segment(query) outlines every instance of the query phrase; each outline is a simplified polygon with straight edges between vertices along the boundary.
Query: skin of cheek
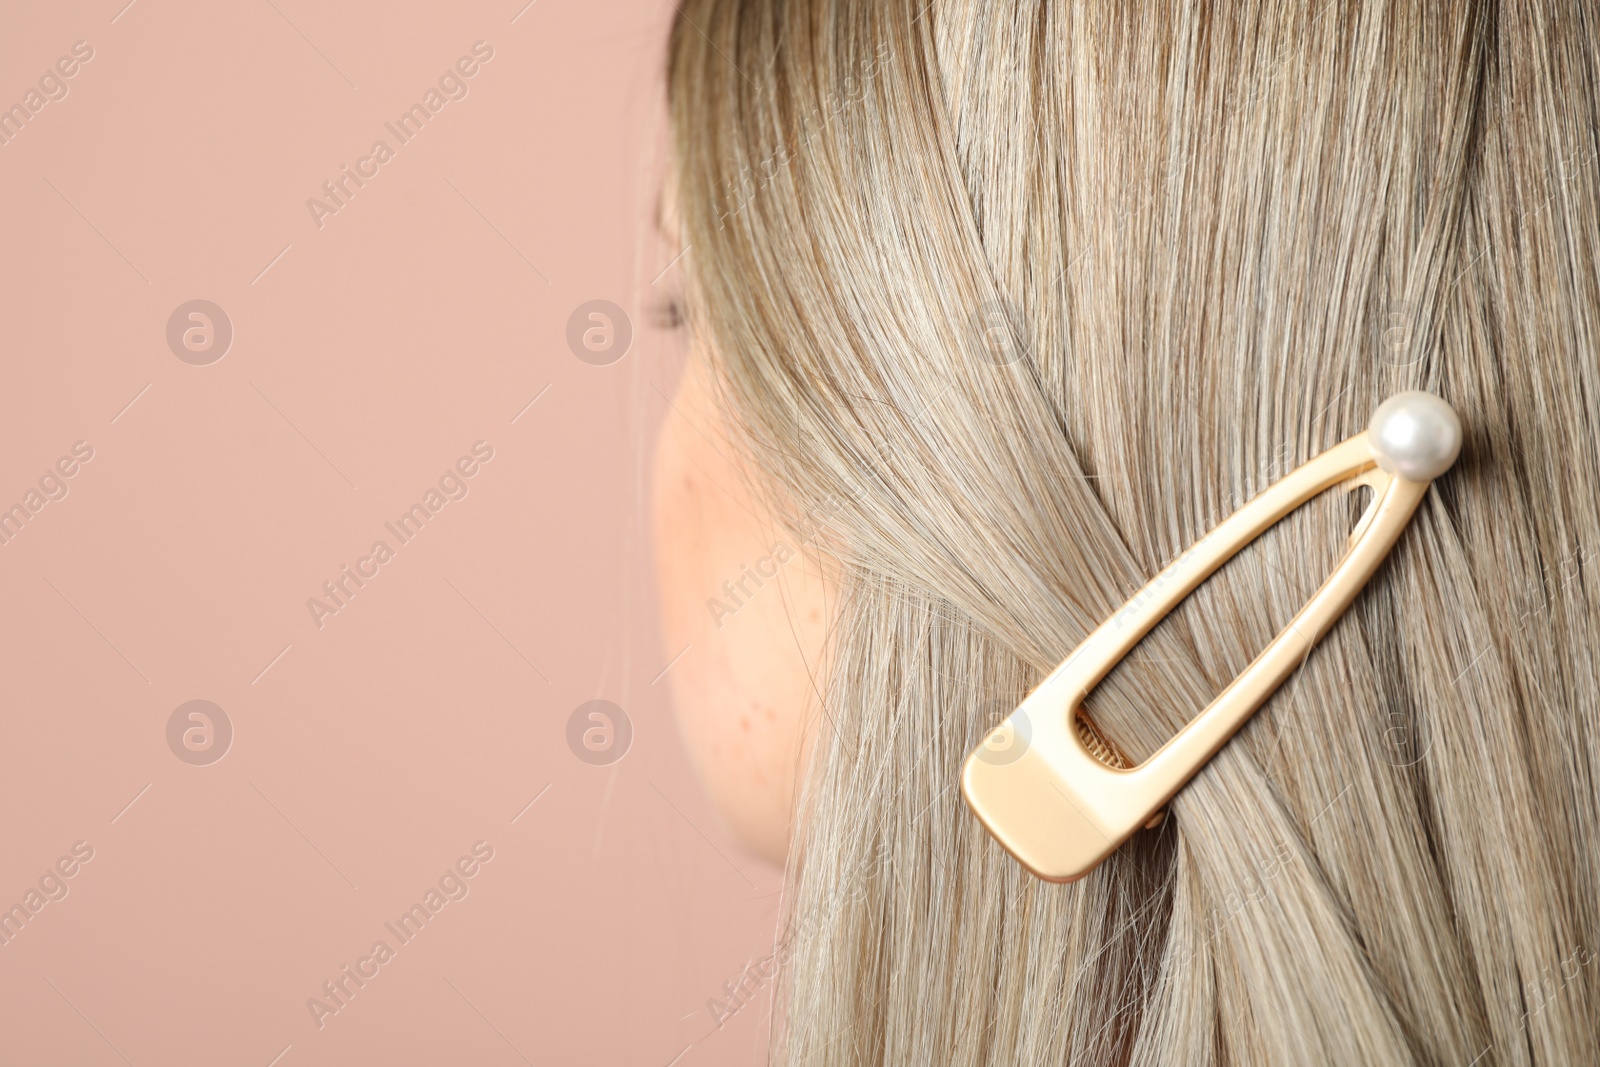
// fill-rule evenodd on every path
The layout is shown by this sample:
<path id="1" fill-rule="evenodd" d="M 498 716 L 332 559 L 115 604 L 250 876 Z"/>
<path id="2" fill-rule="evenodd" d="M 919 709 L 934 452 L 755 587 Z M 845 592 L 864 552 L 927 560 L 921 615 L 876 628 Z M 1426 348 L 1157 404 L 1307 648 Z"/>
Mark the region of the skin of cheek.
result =
<path id="1" fill-rule="evenodd" d="M 742 478 L 711 395 L 707 360 L 693 352 L 672 405 L 667 411 L 656 453 L 653 500 L 657 570 L 666 655 L 689 648 L 668 674 L 678 727 L 692 764 L 729 828 L 747 849 L 780 865 L 786 856 L 798 783 L 813 743 L 821 713 L 819 689 L 836 589 L 819 554 L 776 525 Z"/>

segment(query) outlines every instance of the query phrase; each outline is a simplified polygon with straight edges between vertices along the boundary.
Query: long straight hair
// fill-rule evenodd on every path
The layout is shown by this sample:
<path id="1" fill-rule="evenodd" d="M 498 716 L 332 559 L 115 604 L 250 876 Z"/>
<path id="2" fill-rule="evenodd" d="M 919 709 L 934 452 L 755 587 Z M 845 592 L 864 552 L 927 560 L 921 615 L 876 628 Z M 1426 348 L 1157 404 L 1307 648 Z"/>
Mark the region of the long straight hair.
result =
<path id="1" fill-rule="evenodd" d="M 726 410 L 784 521 L 821 539 L 842 587 L 788 873 L 772 1056 L 779 1064 L 1600 1063 L 1600 453 L 1600 318 L 1596 13 L 1578 0 L 1518 5 L 1421 0 L 1128 5 L 1114 0 L 685 0 L 672 35 L 669 70 L 679 220 L 692 282 L 693 327 L 713 357 Z M 1468 440 L 1455 470 L 1435 484 L 1387 564 L 1286 685 L 1176 798 L 1162 827 L 1139 834 L 1081 883 L 1051 886 L 1023 873 L 965 809 L 957 785 L 961 760 L 1049 669 L 1167 562 L 1277 476 L 1362 429 L 1382 398 L 1412 387 L 1438 392 L 1461 413 Z M 1331 490 L 1282 522 L 1196 591 L 1089 699 L 1095 723 L 1136 761 L 1160 747 L 1286 624 L 1339 558 L 1363 499 Z"/>

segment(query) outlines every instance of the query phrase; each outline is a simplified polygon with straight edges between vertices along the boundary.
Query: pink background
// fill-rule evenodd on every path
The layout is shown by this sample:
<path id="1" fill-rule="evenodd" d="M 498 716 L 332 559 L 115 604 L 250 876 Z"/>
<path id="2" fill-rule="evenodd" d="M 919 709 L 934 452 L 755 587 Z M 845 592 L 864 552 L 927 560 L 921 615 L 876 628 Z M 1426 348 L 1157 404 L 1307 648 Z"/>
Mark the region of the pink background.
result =
<path id="1" fill-rule="evenodd" d="M 781 876 L 731 843 L 686 767 L 660 676 L 678 653 L 658 637 L 647 521 L 649 454 L 679 367 L 681 341 L 653 327 L 649 308 L 675 280 L 671 254 L 649 232 L 665 139 L 660 79 L 670 6 L 653 2 L 314 3 L 308 0 L 10 3 L 0 20 L 0 106 L 19 102 L 78 40 L 94 53 L 0 150 L 0 188 L 7 201 L 0 280 L 6 386 L 0 393 L 0 509 L 18 505 L 80 440 L 94 451 L 0 549 L 3 600 L 0 908 L 21 903 L 77 841 L 94 851 L 0 950 L 0 1062 L 7 1064 L 734 1064 L 762 1059 L 769 990 L 718 1029 L 706 1002 L 770 947 Z M 631 749 L 609 767 L 586 764 L 568 747 L 568 716 L 594 697 L 620 704 L 634 728 Z M 609 366 L 580 361 L 565 340 L 573 309 L 594 298 L 616 301 L 633 321 L 632 347 Z M 225 757 L 204 766 L 183 762 L 168 743 L 168 718 L 191 699 L 219 705 L 234 729 Z M 168 317 L 195 298 L 223 308 L 234 336 L 221 360 L 194 366 L 168 347 Z M 494 455 L 404 546 L 385 529 L 480 440 Z M 408 144 L 384 130 L 480 40 L 494 53 Z M 404 945 L 387 928 L 481 840 L 494 854 Z M 315 623 L 306 602 L 382 538 L 396 551 L 338 612 Z M 383 138 L 395 155 L 318 227 L 305 203 Z M 383 939 L 395 952 L 319 1029 L 306 1002 Z"/>

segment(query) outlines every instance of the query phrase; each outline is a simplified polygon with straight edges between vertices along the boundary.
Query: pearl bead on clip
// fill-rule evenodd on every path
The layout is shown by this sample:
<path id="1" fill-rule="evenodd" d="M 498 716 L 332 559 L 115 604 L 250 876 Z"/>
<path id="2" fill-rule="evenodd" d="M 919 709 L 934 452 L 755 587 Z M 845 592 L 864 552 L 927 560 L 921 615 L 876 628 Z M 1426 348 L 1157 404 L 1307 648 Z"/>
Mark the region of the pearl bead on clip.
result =
<path id="1" fill-rule="evenodd" d="M 1433 480 L 1448 471 L 1460 452 L 1463 431 L 1454 409 L 1433 394 L 1413 390 L 1390 397 L 1375 411 L 1368 430 L 1328 450 L 1261 492 L 1167 566 L 1110 619 L 1099 626 L 967 757 L 961 787 L 970 807 L 993 836 L 1029 871 L 1047 881 L 1068 882 L 1084 877 L 1140 827 L 1156 823 L 1167 803 L 1265 702 L 1348 607 L 1390 551 Z M 1083 699 L 1161 619 L 1226 561 L 1293 510 L 1331 487 L 1366 484 L 1375 495 L 1356 527 L 1344 557 L 1284 630 L 1203 710 L 1145 762 L 1131 767 L 1082 713 Z"/>

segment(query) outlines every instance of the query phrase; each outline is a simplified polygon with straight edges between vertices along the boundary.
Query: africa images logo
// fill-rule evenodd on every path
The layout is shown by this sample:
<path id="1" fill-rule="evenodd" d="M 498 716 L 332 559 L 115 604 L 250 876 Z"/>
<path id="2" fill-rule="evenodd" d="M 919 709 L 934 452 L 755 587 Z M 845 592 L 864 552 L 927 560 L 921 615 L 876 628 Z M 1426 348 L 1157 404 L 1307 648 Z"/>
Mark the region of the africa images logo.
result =
<path id="1" fill-rule="evenodd" d="M 419 103 L 415 102 L 392 122 L 384 122 L 384 128 L 395 140 L 394 146 L 382 138 L 373 141 L 368 153 L 356 159 L 354 166 L 342 165 L 338 176 L 323 183 L 322 190 L 326 199 L 309 197 L 305 204 L 317 229 L 323 229 L 325 217 L 338 214 L 365 184 L 379 175 L 381 168 L 395 158 L 399 147 L 406 145 L 450 102 L 465 99 L 470 90 L 468 83 L 494 56 L 494 48 L 480 39 L 472 45 L 471 55 L 463 55 L 437 79 L 436 86 L 428 86 Z"/>
<path id="2" fill-rule="evenodd" d="M 95 455 L 92 445 L 80 439 L 73 444 L 70 455 L 65 454 L 59 457 L 53 466 L 47 468 L 37 481 L 37 488 L 29 487 L 17 502 L 7 507 L 0 502 L 0 546 L 8 545 L 49 502 L 63 500 L 71 490 L 67 480 L 74 477 Z"/>
<path id="3" fill-rule="evenodd" d="M 342 965 L 337 975 L 323 982 L 321 996 L 314 995 L 306 999 L 306 1006 L 318 1030 L 323 1029 L 327 1019 L 343 1010 L 364 986 L 381 973 L 381 969 L 395 958 L 399 950 L 416 938 L 450 903 L 464 900 L 470 892 L 471 882 L 496 855 L 493 846 L 485 840 L 478 840 L 471 847 L 470 854 L 463 854 L 440 875 L 435 884 L 427 887 L 418 900 L 396 918 L 382 924 L 389 937 L 375 939 L 368 954 L 356 959 L 354 965 Z"/>
<path id="4" fill-rule="evenodd" d="M 0 146 L 8 145 L 50 103 L 65 100 L 70 92 L 68 80 L 76 76 L 84 65 L 91 61 L 95 54 L 93 47 L 86 40 L 78 40 L 71 46 L 70 55 L 62 55 L 37 79 L 37 87 L 29 87 L 22 95 L 20 100 L 5 108 L 0 104 Z"/>
<path id="5" fill-rule="evenodd" d="M 383 566 L 395 558 L 399 548 L 409 544 L 448 503 L 465 499 L 470 491 L 469 483 L 495 455 L 493 446 L 484 439 L 472 444 L 471 455 L 462 455 L 425 492 L 420 500 L 384 526 L 397 542 L 393 547 L 384 539 L 374 540 L 368 554 L 357 559 L 354 565 L 344 564 L 336 577 L 323 583 L 324 600 L 314 596 L 305 601 L 311 620 L 318 630 L 323 628 L 327 616 L 335 615 L 348 605 L 365 583 L 378 576 Z"/>

